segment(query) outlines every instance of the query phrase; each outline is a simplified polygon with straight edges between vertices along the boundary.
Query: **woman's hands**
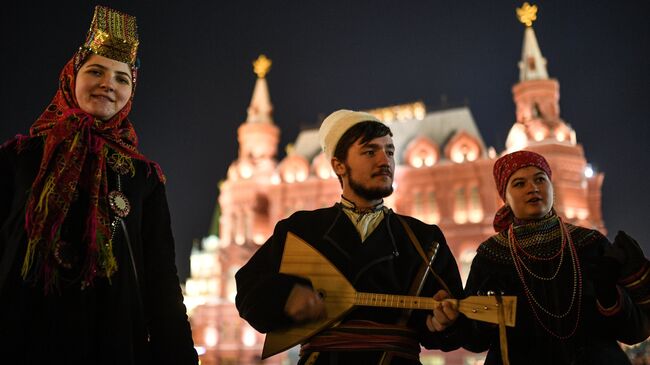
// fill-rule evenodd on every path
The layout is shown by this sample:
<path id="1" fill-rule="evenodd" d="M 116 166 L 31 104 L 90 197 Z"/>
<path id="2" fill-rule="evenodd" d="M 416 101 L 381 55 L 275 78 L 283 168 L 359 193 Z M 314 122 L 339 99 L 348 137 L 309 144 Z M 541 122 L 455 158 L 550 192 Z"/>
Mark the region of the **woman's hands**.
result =
<path id="1" fill-rule="evenodd" d="M 639 244 L 630 236 L 623 231 L 619 231 L 616 236 L 613 243 L 611 252 L 605 255 L 614 256 L 621 264 L 620 278 L 623 279 L 628 277 L 636 273 L 643 268 L 643 267 L 648 260 L 645 256 Z"/>

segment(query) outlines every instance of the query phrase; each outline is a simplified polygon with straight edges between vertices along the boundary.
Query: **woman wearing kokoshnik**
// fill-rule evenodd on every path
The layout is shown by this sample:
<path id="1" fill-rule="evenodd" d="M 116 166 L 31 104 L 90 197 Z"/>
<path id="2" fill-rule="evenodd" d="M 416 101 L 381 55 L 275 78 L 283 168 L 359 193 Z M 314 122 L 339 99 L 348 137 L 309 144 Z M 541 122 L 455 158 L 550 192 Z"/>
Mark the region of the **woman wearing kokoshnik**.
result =
<path id="1" fill-rule="evenodd" d="M 493 173 L 498 192 L 505 204 L 497 213 L 494 220 L 496 234 L 481 244 L 473 261 L 465 289 L 465 295 L 488 295 L 493 294 L 514 295 L 518 297 L 515 328 L 507 327 L 507 350 L 504 362 L 497 326 L 473 321 L 464 348 L 476 352 L 488 351 L 485 365 L 508 363 L 508 357 L 511 364 L 630 364 L 617 341 L 631 344 L 643 341 L 650 335 L 648 316 L 650 297 L 650 265 L 636 241 L 623 232 L 618 232 L 613 245 L 598 231 L 577 226 L 564 222 L 553 209 L 554 198 L 551 168 L 542 155 L 528 151 L 518 151 L 503 156 L 495 162 Z"/>
<path id="2" fill-rule="evenodd" d="M 138 36 L 135 17 L 103 6 L 97 6 L 85 42 L 64 67 L 60 75 L 58 89 L 51 103 L 31 127 L 28 137 L 19 135 L 5 143 L 0 149 L 0 335 L 0 354 L 5 358 L 19 359 L 20 364 L 52 363 L 133 364 L 198 364 L 176 270 L 174 246 L 162 172 L 158 165 L 139 153 L 137 134 L 128 118 L 136 85 Z"/>

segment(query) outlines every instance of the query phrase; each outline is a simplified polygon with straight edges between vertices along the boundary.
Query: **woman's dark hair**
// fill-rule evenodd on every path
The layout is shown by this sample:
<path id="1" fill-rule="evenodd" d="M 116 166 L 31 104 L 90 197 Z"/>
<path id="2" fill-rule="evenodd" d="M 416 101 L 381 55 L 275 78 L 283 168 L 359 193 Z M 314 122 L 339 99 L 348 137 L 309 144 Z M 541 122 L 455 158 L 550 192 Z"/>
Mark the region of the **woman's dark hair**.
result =
<path id="1" fill-rule="evenodd" d="M 365 121 L 354 125 L 343 134 L 339 140 L 334 151 L 333 157 L 337 158 L 339 161 L 344 162 L 346 161 L 349 148 L 359 139 L 361 144 L 363 144 L 373 139 L 388 135 L 393 136 L 392 132 L 385 124 L 374 121 Z"/>

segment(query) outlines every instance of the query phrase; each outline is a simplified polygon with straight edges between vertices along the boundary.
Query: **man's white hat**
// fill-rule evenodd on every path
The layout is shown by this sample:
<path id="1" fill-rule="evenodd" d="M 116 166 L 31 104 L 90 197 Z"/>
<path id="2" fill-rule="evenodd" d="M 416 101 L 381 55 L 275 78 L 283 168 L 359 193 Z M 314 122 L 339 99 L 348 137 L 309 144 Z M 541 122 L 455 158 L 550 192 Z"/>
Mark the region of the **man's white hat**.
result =
<path id="1" fill-rule="evenodd" d="M 353 126 L 359 123 L 367 121 L 381 122 L 378 118 L 368 113 L 342 109 L 334 112 L 324 119 L 319 130 L 319 138 L 320 144 L 328 159 L 331 159 L 338 143 L 344 133 Z"/>

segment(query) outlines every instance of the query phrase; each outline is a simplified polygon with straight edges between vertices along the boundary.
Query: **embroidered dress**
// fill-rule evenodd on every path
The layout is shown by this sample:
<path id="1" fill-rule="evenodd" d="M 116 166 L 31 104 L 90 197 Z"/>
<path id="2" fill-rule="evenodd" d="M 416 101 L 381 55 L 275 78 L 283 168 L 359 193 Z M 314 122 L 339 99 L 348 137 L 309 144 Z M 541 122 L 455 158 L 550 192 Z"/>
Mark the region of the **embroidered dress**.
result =
<path id="1" fill-rule="evenodd" d="M 31 139 L 43 139 L 44 147 L 39 170 L 33 183 L 26 209 L 26 229 L 28 233 L 28 247 L 22 269 L 23 278 L 40 282 L 47 292 L 57 287 L 58 270 L 55 257 L 57 248 L 65 244 L 60 243 L 61 228 L 71 204 L 79 190 L 85 190 L 89 196 L 83 241 L 85 250 L 82 277 L 83 285 L 91 285 L 96 276 L 109 277 L 118 269 L 112 251 L 107 174 L 107 159 L 111 159 L 114 167 L 120 160 L 133 158 L 149 162 L 137 149 L 138 141 L 131 122 L 127 119 L 131 106 L 131 99 L 123 109 L 108 121 L 99 121 L 79 108 L 74 92 L 76 70 L 80 67 L 77 57 L 73 57 L 64 67 L 60 77 L 58 90 L 49 106 L 31 127 L 29 137 L 20 136 L 16 138 L 16 148 L 20 150 L 22 144 Z M 165 178 L 155 163 L 161 181 Z"/>
<path id="2" fill-rule="evenodd" d="M 73 198 L 59 237 L 66 242 L 53 253 L 53 264 L 57 267 L 58 289 L 45 294 L 43 286 L 24 280 L 20 274 L 26 251 L 25 206 L 31 184 L 38 172 L 43 148 L 43 139 L 35 138 L 23 143 L 20 154 L 10 145 L 0 149 L 0 170 L 12 177 L 0 180 L 0 245 L 3 249 L 0 255 L 0 284 L 0 352 L 8 358 L 20 358 L 25 364 L 48 363 L 83 364 L 151 364 L 156 363 L 197 364 L 196 356 L 174 261 L 174 243 L 164 185 L 155 173 L 150 173 L 151 165 L 139 160 L 133 160 L 135 174 L 121 175 L 121 190 L 130 201 L 131 211 L 124 219 L 134 257 L 133 262 L 120 224 L 113 234 L 112 252 L 118 267 L 110 278 L 97 276 L 91 286 L 81 287 L 85 248 L 81 239 L 85 232 L 86 213 L 90 198 L 87 192 L 82 190 Z M 116 174 L 109 166 L 107 173 L 107 190 L 117 190 Z M 110 207 L 108 213 L 111 223 L 116 219 Z"/>
<path id="3" fill-rule="evenodd" d="M 76 74 L 89 55 L 99 55 L 131 66 L 131 86 L 136 82 L 135 53 L 138 44 L 134 17 L 97 5 L 87 41 L 65 66 L 60 74 L 59 87 L 52 101 L 33 125 L 28 136 L 19 136 L 0 146 L 0 339 L 0 353 L 3 359 L 15 359 L 21 364 L 155 364 L 168 363 L 188 365 L 198 363 L 175 264 L 174 246 L 163 176 L 158 166 L 139 153 L 137 137 L 128 116 L 131 109 L 131 100 L 118 112 L 107 120 L 98 120 L 80 108 L 75 95 Z"/>
<path id="4" fill-rule="evenodd" d="M 481 244 L 474 259 L 465 290 L 466 295 L 483 295 L 494 292 L 518 296 L 516 324 L 514 328 L 507 328 L 509 358 L 512 364 L 629 364 L 628 360 L 616 341 L 634 343 L 644 339 L 644 316 L 632 302 L 626 291 L 621 291 L 618 299 L 620 306 L 617 311 L 605 314 L 599 311 L 590 270 L 609 243 L 605 237 L 597 231 L 563 223 L 556 214 L 552 213 L 543 219 L 518 225 L 512 225 Z M 474 321 L 472 330 L 467 337 L 466 349 L 478 352 L 489 350 L 485 364 L 501 364 L 497 327 Z"/>

